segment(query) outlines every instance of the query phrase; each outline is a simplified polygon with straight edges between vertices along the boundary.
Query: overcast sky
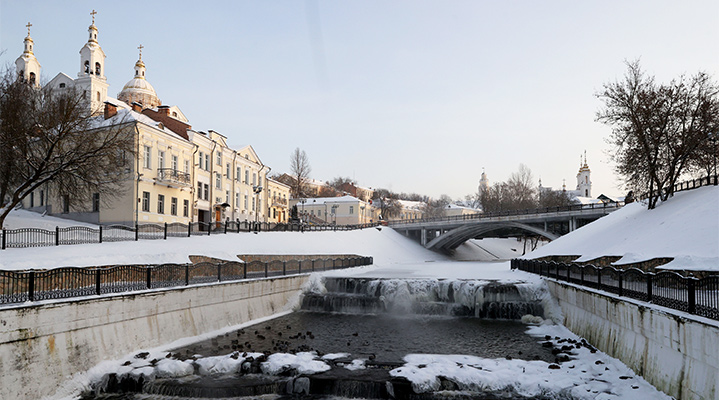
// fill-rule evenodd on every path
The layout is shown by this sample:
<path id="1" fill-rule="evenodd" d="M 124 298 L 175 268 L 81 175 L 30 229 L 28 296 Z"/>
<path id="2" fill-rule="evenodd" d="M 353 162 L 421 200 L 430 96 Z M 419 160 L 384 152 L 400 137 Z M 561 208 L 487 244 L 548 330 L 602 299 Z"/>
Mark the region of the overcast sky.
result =
<path id="1" fill-rule="evenodd" d="M 195 130 L 215 130 L 227 136 L 231 145 L 251 144 L 273 172 L 288 172 L 291 152 L 298 146 L 308 153 L 314 179 L 329 180 L 340 175 L 355 178 L 360 185 L 436 196 L 447 194 L 455 199 L 476 191 L 483 166 L 491 183 L 504 180 L 524 162 L 545 186 L 561 187 L 563 178 L 574 189 L 581 155 L 586 150 L 593 181 L 593 195 L 624 193 L 610 163 L 605 139 L 610 129 L 593 121 L 601 104 L 594 95 L 606 83 L 623 77 L 626 60 L 640 59 L 644 69 L 661 81 L 703 70 L 719 79 L 719 1 L 279 1 L 129 2 L 0 0 L 0 63 L 8 66 L 21 54 L 28 21 L 45 81 L 62 72 L 75 77 L 80 68 L 79 51 L 85 43 L 94 7 L 100 43 L 107 56 L 105 69 L 113 98 L 132 77 L 141 43 L 148 79 L 164 104 L 180 106 Z"/>

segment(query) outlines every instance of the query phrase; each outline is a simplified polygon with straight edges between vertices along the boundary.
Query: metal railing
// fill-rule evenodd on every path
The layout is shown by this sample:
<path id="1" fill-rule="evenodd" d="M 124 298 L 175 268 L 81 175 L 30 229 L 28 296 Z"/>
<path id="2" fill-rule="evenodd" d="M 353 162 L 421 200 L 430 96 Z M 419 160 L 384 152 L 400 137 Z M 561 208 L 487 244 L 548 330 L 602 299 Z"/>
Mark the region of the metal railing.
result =
<path id="1" fill-rule="evenodd" d="M 511 268 L 533 273 L 571 283 L 609 292 L 619 296 L 631 298 L 709 318 L 719 320 L 719 275 L 708 276 L 701 279 L 690 277 L 685 277 L 675 272 L 665 271 L 657 273 L 645 272 L 635 268 L 623 270 L 610 267 L 597 267 L 590 265 L 569 264 L 532 260 L 512 259 Z"/>
<path id="2" fill-rule="evenodd" d="M 10 271 L 0 270 L 0 305 L 14 304 L 34 301 L 94 296 L 115 293 L 187 286 L 194 284 L 264 278 L 355 267 L 373 264 L 373 257 L 357 256 L 353 257 L 323 258 L 307 260 L 275 261 L 268 262 L 254 261 L 248 263 L 238 262 L 217 263 L 205 262 L 194 264 L 166 264 L 150 266 L 127 265 L 99 268 L 66 267 L 46 270 Z"/>
<path id="3" fill-rule="evenodd" d="M 377 226 L 377 223 L 350 225 L 319 225 L 274 223 L 243 221 L 245 222 L 231 221 L 227 222 L 214 222 L 210 223 L 198 222 L 191 223 L 137 224 L 135 226 L 117 225 L 99 226 L 95 228 L 80 226 L 61 228 L 57 227 L 53 230 L 34 228 L 6 229 L 0 230 L 0 249 L 54 246 L 74 244 L 87 244 L 109 242 L 147 240 L 165 240 L 169 237 L 189 237 L 199 235 L 210 235 L 245 232 L 293 232 L 316 231 L 344 231 L 362 229 Z"/>
<path id="4" fill-rule="evenodd" d="M 386 220 L 389 226 L 401 224 L 408 224 L 432 222 L 446 222 L 472 220 L 478 220 L 506 216 L 515 216 L 541 214 L 572 211 L 589 210 L 612 209 L 620 208 L 625 204 L 621 203 L 611 202 L 612 203 L 583 204 L 579 204 L 557 207 L 551 207 L 531 209 L 498 211 L 473 214 L 428 218 L 397 220 Z"/>
<path id="5" fill-rule="evenodd" d="M 713 176 L 709 175 L 709 176 L 699 178 L 692 180 L 680 182 L 672 186 L 672 193 L 675 193 L 687 190 L 689 190 L 705 186 L 715 185 L 719 185 L 719 175 L 715 175 Z M 643 200 L 647 199 L 651 197 L 655 197 L 659 196 L 659 193 L 668 191 L 668 188 L 664 188 L 652 191 L 651 193 L 647 192 L 640 195 L 639 199 Z"/>
<path id="6" fill-rule="evenodd" d="M 158 171 L 158 181 L 164 181 L 183 184 L 184 185 L 190 185 L 190 174 L 185 172 L 170 168 L 160 168 Z"/>

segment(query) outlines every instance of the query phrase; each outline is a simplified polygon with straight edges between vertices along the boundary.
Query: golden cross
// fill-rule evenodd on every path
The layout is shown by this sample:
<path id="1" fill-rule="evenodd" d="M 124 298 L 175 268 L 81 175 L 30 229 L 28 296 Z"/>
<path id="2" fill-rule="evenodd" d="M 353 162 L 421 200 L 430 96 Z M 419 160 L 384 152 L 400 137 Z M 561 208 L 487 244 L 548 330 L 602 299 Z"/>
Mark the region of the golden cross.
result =
<path id="1" fill-rule="evenodd" d="M 26 26 L 28 30 L 28 36 L 30 36 L 30 28 L 32 25 L 29 21 L 28 24 Z"/>
<path id="2" fill-rule="evenodd" d="M 97 13 L 94 9 L 93 10 L 90 14 L 92 15 L 92 23 L 94 26 L 95 20 L 95 16 Z"/>
<path id="3" fill-rule="evenodd" d="M 139 51 L 139 58 L 141 61 L 142 52 L 142 48 L 143 50 L 144 46 L 140 44 L 138 47 Z"/>

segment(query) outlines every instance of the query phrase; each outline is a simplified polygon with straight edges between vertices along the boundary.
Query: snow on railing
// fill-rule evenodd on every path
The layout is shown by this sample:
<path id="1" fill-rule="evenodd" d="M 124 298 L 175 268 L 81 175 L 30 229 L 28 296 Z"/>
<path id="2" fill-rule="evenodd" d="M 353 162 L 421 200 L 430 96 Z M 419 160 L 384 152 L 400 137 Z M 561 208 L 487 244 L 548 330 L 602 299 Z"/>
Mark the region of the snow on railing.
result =
<path id="1" fill-rule="evenodd" d="M 45 270 L 9 271 L 0 270 L 0 305 L 22 303 L 32 301 L 81 297 L 163 288 L 181 287 L 195 284 L 275 277 L 368 265 L 373 264 L 373 258 L 364 256 L 341 257 L 267 262 L 260 261 L 215 263 L 207 262 L 180 264 L 166 264 L 149 266 L 127 265 L 97 268 L 67 267 Z"/>
<path id="2" fill-rule="evenodd" d="M 719 320 L 719 275 L 712 275 L 699 279 L 692 277 L 686 277 L 671 271 L 664 271 L 657 273 L 647 272 L 634 268 L 624 270 L 611 267 L 597 267 L 590 265 L 569 264 L 534 260 L 512 259 L 511 268 L 520 270 L 612 293 L 621 297 L 627 297 L 713 319 Z"/>

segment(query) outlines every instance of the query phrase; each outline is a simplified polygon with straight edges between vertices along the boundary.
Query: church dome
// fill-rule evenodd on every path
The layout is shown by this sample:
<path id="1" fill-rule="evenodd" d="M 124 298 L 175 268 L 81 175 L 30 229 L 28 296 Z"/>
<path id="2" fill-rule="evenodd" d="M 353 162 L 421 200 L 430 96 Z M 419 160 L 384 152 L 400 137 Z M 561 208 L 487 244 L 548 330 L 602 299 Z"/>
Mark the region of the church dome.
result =
<path id="1" fill-rule="evenodd" d="M 124 101 L 128 104 L 135 102 L 142 104 L 143 108 L 155 108 L 162 104 L 156 93 L 154 88 L 145 78 L 145 65 L 141 58 L 140 58 L 135 65 L 135 77 L 126 83 L 121 91 L 118 95 L 118 100 Z"/>

